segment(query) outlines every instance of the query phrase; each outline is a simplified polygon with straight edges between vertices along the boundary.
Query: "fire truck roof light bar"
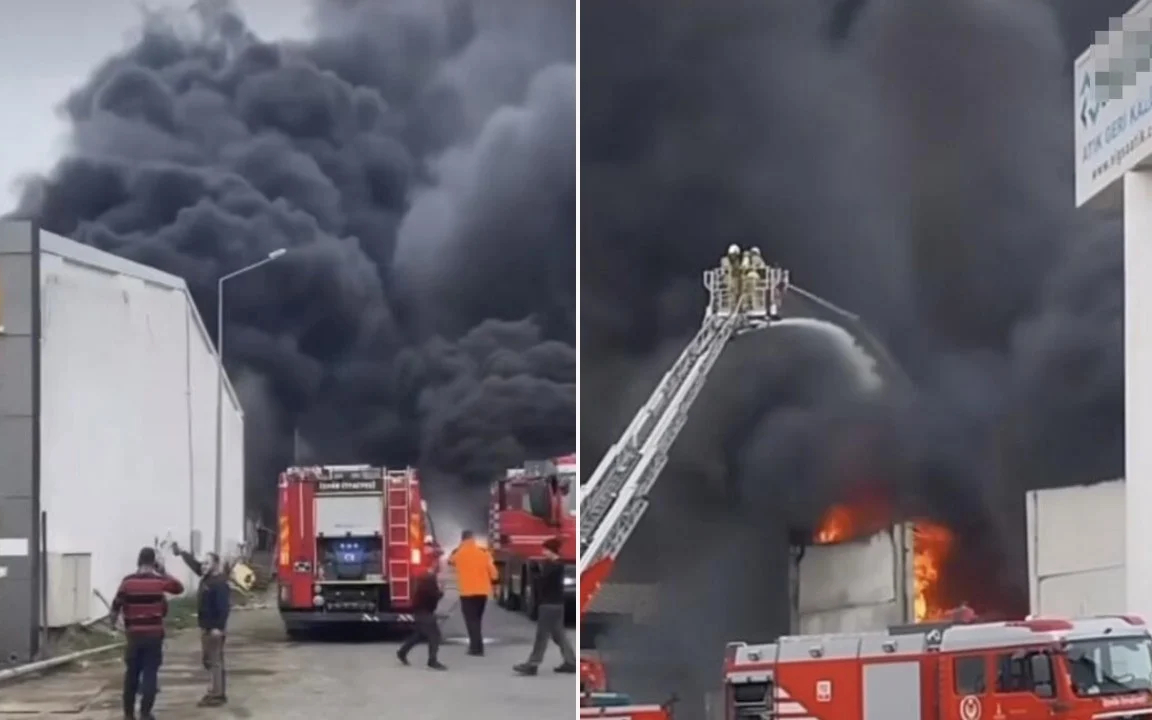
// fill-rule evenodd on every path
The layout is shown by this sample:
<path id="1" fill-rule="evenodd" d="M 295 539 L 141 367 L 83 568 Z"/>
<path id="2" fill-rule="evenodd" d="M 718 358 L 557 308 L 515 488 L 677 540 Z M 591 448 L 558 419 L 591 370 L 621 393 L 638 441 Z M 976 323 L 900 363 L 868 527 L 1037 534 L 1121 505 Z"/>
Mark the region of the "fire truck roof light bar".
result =
<path id="1" fill-rule="evenodd" d="M 401 470 L 394 470 L 366 465 L 345 465 L 339 466 L 290 467 L 286 470 L 286 474 L 296 476 L 300 479 L 311 480 L 352 479 L 374 480 L 388 477 L 395 482 L 406 481 L 412 474 L 412 467 Z M 413 482 L 417 479 L 413 476 Z"/>

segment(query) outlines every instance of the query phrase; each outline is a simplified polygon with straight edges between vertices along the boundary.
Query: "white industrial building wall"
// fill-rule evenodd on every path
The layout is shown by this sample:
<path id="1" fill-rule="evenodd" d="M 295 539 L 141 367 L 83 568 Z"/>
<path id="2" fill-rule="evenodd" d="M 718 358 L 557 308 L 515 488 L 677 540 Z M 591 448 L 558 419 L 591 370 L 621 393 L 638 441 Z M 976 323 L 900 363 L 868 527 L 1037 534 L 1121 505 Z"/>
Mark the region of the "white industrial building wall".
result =
<path id="1" fill-rule="evenodd" d="M 1152 308 L 1152 242 L 1152 173 L 1147 168 L 1125 173 L 1123 183 L 1124 227 L 1124 342 L 1125 364 L 1125 464 L 1124 543 L 1126 571 L 1122 591 L 1126 595 L 1125 611 L 1152 618 L 1152 526 L 1147 517 L 1152 504 L 1152 386 L 1152 324 L 1147 321 Z M 1133 154 L 1128 157 L 1134 161 L 1143 155 Z M 1141 73 L 1143 83 L 1149 73 Z"/>
<path id="2" fill-rule="evenodd" d="M 856 541 L 808 547 L 798 565 L 798 606 L 795 611 L 798 630 L 801 634 L 824 634 L 878 630 L 908 621 L 914 588 L 912 584 L 911 526 L 897 525 L 891 529 Z"/>
<path id="3" fill-rule="evenodd" d="M 1070 617 L 1127 612 L 1125 573 L 1125 481 L 1116 480 L 1094 485 L 1030 491 L 1027 495 L 1027 520 L 1029 568 L 1030 608 L 1032 613 Z"/>
<path id="4" fill-rule="evenodd" d="M 203 549 L 211 546 L 214 529 L 215 399 L 217 368 L 214 352 L 182 280 L 43 232 L 42 237 L 41 500 L 47 523 L 47 551 L 92 553 L 92 588 L 110 600 L 120 579 L 133 569 L 139 548 L 172 539 L 187 546 L 194 530 L 199 531 Z M 224 534 L 226 545 L 243 538 L 243 418 L 229 386 L 225 395 Z M 167 556 L 168 567 L 186 581 L 193 580 L 181 563 Z M 107 610 L 94 593 L 89 610 L 94 618 Z"/>

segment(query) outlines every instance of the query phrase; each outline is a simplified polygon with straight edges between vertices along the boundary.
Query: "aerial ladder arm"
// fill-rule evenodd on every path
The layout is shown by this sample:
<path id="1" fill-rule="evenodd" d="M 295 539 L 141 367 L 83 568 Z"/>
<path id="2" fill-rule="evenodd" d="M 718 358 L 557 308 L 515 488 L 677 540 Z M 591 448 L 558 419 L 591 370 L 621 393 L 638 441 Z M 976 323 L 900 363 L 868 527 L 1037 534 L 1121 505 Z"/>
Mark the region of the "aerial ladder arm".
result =
<path id="1" fill-rule="evenodd" d="M 647 509 L 649 494 L 693 405 L 723 349 L 734 335 L 763 328 L 779 317 L 779 305 L 788 286 L 788 272 L 765 264 L 756 249 L 743 253 L 734 245 L 719 267 L 704 272 L 704 284 L 711 296 L 702 326 L 631 421 L 617 443 L 613 444 L 580 490 L 580 607 L 583 614 L 613 569 L 617 556 Z"/>

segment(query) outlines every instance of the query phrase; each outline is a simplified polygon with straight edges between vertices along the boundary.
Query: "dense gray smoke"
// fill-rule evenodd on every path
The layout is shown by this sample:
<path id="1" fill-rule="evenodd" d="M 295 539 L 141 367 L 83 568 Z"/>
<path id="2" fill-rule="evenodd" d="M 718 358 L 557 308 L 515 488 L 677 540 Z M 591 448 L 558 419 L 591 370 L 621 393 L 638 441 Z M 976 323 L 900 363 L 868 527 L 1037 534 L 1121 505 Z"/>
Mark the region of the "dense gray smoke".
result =
<path id="1" fill-rule="evenodd" d="M 582 446 L 585 459 L 600 455 L 697 326 L 706 300 L 698 277 L 731 243 L 760 246 L 766 258 L 790 268 L 794 282 L 856 313 L 890 350 L 900 366 L 885 368 L 890 392 L 868 396 L 832 334 L 813 327 L 783 327 L 739 339 L 727 350 L 677 446 L 645 522 L 621 559 L 620 580 L 661 581 L 663 606 L 653 635 L 617 639 L 633 656 L 617 663 L 616 681 L 649 698 L 675 688 L 693 713 L 703 689 L 715 686 L 726 639 L 766 640 L 785 630 L 787 533 L 810 530 L 828 506 L 862 493 L 883 496 L 901 517 L 927 517 L 950 526 L 959 537 L 946 591 L 984 611 L 1021 612 L 1026 608 L 1022 495 L 1029 488 L 1109 479 L 1123 474 L 1122 245 L 1116 220 L 1073 210 L 1071 61 L 1125 4 L 978 0 L 849 0 L 810 2 L 624 0 L 584 3 L 582 11 Z"/>
<path id="2" fill-rule="evenodd" d="M 46 229 L 185 277 L 205 318 L 216 316 L 216 279 L 283 246 L 285 257 L 228 284 L 225 357 L 249 405 L 251 499 L 267 498 L 275 470 L 291 460 L 296 428 L 313 461 L 419 463 L 427 472 L 474 482 L 530 455 L 570 452 L 575 442 L 575 9 L 573 0 L 317 0 L 314 38 L 305 42 L 264 43 L 224 3 L 202 4 L 200 16 L 150 16 L 137 43 L 103 64 L 63 105 L 74 131 L 71 150 L 48 177 L 28 187 L 19 213 L 39 218 Z"/>

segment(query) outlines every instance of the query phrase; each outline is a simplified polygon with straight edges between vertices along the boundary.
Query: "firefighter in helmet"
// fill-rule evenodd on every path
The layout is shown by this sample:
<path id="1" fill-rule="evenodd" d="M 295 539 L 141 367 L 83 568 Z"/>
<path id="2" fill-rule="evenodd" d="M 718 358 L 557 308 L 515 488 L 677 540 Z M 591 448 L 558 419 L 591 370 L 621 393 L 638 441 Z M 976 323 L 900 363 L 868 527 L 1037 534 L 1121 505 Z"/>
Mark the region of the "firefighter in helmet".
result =
<path id="1" fill-rule="evenodd" d="M 751 312 L 761 315 L 767 311 L 767 266 L 762 257 L 758 247 L 752 247 L 746 253 L 744 259 L 744 286 L 749 295 L 748 307 Z"/>
<path id="2" fill-rule="evenodd" d="M 721 308 L 722 312 L 734 312 L 741 292 L 742 266 L 742 254 L 738 245 L 732 243 L 721 263 L 724 288 L 722 295 Z"/>
<path id="3" fill-rule="evenodd" d="M 766 263 L 763 259 L 760 249 L 757 247 L 752 247 L 749 251 L 749 262 L 752 268 L 756 270 L 761 276 L 765 275 L 766 267 Z"/>
<path id="4" fill-rule="evenodd" d="M 763 280 L 756 269 L 749 263 L 743 271 L 743 287 L 747 296 L 746 309 L 754 315 L 763 315 L 766 311 L 766 303 Z"/>

